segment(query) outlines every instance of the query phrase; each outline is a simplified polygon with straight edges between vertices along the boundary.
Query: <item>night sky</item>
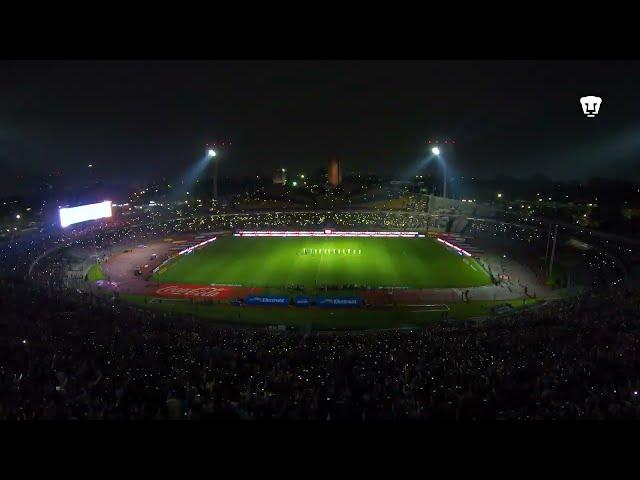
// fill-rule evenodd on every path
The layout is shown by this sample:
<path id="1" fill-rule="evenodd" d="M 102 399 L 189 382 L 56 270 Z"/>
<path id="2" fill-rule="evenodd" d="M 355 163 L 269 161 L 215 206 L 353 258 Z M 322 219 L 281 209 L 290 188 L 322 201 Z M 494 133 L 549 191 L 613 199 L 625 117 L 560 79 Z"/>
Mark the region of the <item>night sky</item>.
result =
<path id="1" fill-rule="evenodd" d="M 107 182 L 177 177 L 201 157 L 208 140 L 231 139 L 235 146 L 221 158 L 223 175 L 267 174 L 280 167 L 303 172 L 326 166 L 329 155 L 337 155 L 343 162 L 345 172 L 386 173 L 399 177 L 409 175 L 426 155 L 426 138 L 451 136 L 457 140 L 456 150 L 449 155 L 453 173 L 490 178 L 499 175 L 528 176 L 539 173 L 559 179 L 583 179 L 597 175 L 640 180 L 640 62 L 634 61 L 276 61 L 201 62 L 171 61 L 86 62 L 76 61 L 0 61 L 0 158 L 5 174 L 0 179 L 4 193 L 16 188 L 15 175 L 37 175 L 59 170 L 70 178 L 80 175 L 93 163 Z M 604 97 L 600 115 L 594 119 L 582 115 L 579 98 L 590 94 Z"/>

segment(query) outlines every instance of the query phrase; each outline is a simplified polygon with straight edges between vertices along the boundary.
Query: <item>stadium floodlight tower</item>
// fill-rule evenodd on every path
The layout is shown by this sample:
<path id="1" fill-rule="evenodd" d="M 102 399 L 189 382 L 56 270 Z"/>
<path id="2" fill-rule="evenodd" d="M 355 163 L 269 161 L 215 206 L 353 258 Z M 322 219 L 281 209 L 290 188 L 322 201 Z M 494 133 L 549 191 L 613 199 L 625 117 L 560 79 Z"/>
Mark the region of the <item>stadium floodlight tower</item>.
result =
<path id="1" fill-rule="evenodd" d="M 218 161 L 214 161 L 213 187 L 213 196 L 214 200 L 218 200 Z M 211 160 L 218 155 L 214 148 L 208 148 L 207 153 L 207 157 Z"/>
<path id="2" fill-rule="evenodd" d="M 443 171 L 443 187 L 442 194 L 443 198 L 446 198 L 447 192 L 446 193 L 447 187 L 447 173 L 446 164 L 442 158 L 440 157 L 440 153 L 441 153 L 440 149 L 438 146 L 434 146 L 431 150 L 432 154 L 440 159 L 442 163 Z"/>
<path id="3" fill-rule="evenodd" d="M 213 199 L 217 201 L 218 199 L 218 173 L 219 159 L 214 160 L 215 157 L 218 157 L 222 149 L 226 146 L 231 146 L 231 142 L 219 141 L 221 142 L 214 142 L 206 145 L 207 151 L 207 158 L 213 162 Z"/>
<path id="4" fill-rule="evenodd" d="M 442 150 L 442 144 L 437 140 L 428 140 L 428 143 L 433 145 L 430 150 L 431 154 L 439 159 L 441 163 L 443 170 L 443 185 L 442 194 L 443 198 L 447 198 L 447 165 L 445 159 L 441 156 Z M 449 144 L 455 144 L 455 140 L 446 139 L 443 143 L 448 145 Z"/>

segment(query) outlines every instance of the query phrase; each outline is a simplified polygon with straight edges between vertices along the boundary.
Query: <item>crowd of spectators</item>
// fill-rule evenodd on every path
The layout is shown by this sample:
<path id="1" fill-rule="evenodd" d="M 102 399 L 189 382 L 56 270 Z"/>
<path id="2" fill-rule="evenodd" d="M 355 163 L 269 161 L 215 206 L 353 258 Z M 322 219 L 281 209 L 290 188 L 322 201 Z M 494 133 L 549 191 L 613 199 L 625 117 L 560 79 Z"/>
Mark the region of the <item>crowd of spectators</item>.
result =
<path id="1" fill-rule="evenodd" d="M 357 225 L 359 229 L 427 229 L 428 215 L 403 212 L 287 212 L 233 213 L 200 214 L 186 217 L 177 217 L 168 210 L 161 215 L 157 210 L 149 212 L 137 212 L 135 216 L 78 226 L 71 229 L 48 228 L 24 234 L 0 243 L 0 274 L 25 275 L 34 260 L 45 253 L 61 248 L 78 247 L 89 247 L 108 251 L 111 247 L 144 242 L 151 238 L 161 238 L 175 234 L 240 229 L 269 229 L 300 228 L 315 229 L 328 227 L 351 228 Z"/>
<path id="2" fill-rule="evenodd" d="M 537 264 L 542 270 L 538 272 L 542 278 L 548 274 L 548 263 L 554 250 L 557 254 L 555 258 L 556 272 L 564 277 L 564 286 L 567 286 L 567 277 L 573 276 L 575 283 L 587 285 L 593 289 L 619 288 L 626 282 L 629 272 L 635 269 L 637 261 L 627 243 L 618 243 L 590 235 L 587 230 L 580 240 L 573 233 L 562 227 L 558 228 L 558 238 L 554 248 L 553 235 L 548 225 L 532 226 L 499 221 L 474 219 L 470 222 L 466 233 L 490 250 L 508 252 L 510 256 L 517 252 L 522 257 L 528 257 L 523 263 L 532 265 Z M 571 270 L 570 274 L 565 270 Z"/>
<path id="3" fill-rule="evenodd" d="M 640 418 L 640 334 L 639 296 L 599 297 L 591 295 L 555 303 L 528 312 L 487 320 L 474 326 L 451 320 L 422 329 L 369 332 L 315 333 L 270 329 L 227 327 L 133 307 L 116 299 L 13 282 L 1 282 L 0 308 L 2 312 L 0 374 L 0 419 L 252 419 L 267 418 L 333 420 L 513 419 L 518 420 Z"/>
<path id="4" fill-rule="evenodd" d="M 0 255 L 13 263 L 4 264 L 0 281 L 0 419 L 258 419 L 371 420 L 504 419 L 511 420 L 640 418 L 640 299 L 635 292 L 616 290 L 598 295 L 591 290 L 576 298 L 553 302 L 522 312 L 488 319 L 472 325 L 451 319 L 420 329 L 365 332 L 316 332 L 217 325 L 193 318 L 139 308 L 115 298 L 65 288 L 51 276 L 60 268 L 55 256 L 45 257 L 34 278 L 24 279 L 31 261 L 49 248 L 74 245 L 106 246 L 194 228 L 192 220 L 140 223 L 114 229 L 66 233 L 64 237 L 45 233 L 3 245 Z M 263 218 L 220 217 L 197 226 L 200 231 L 227 228 L 273 227 L 291 225 L 290 214 L 265 213 Z M 312 213 L 294 217 L 300 226 L 340 225 L 341 216 Z M 395 218 L 408 217 L 365 212 L 370 223 L 390 226 Z M 350 213 L 344 224 L 359 220 Z M 227 225 L 220 218 L 231 218 Z"/>

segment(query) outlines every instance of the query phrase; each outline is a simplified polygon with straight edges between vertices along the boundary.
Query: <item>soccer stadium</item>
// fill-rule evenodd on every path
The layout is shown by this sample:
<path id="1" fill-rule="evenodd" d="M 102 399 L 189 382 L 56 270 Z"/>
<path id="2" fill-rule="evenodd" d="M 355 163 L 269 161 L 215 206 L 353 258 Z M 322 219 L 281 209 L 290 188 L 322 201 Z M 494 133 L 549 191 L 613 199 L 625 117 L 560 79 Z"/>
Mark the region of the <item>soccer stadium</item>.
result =
<path id="1" fill-rule="evenodd" d="M 219 323 L 319 330 L 362 330 L 424 326 L 448 318 L 463 320 L 478 319 L 497 311 L 509 311 L 532 306 L 558 295 L 526 261 L 509 258 L 477 235 L 477 226 L 484 223 L 458 219 L 447 232 L 437 225 L 439 216 L 417 212 L 335 211 L 273 212 L 196 216 L 188 220 L 171 218 L 172 209 L 166 209 L 164 221 L 146 224 L 145 231 L 133 233 L 130 226 L 111 229 L 123 240 L 105 243 L 97 254 L 95 237 L 88 248 L 62 249 L 51 257 L 67 256 L 75 250 L 76 260 L 60 260 L 64 264 L 79 261 L 76 288 L 102 295 L 117 294 L 122 300 L 151 310 L 191 315 Z M 462 208 L 462 202 L 450 200 L 446 203 Z M 33 270 L 42 268 L 36 263 Z"/>
<path id="2" fill-rule="evenodd" d="M 220 237 L 213 243 L 178 258 L 161 268 L 152 278 L 159 282 L 178 282 L 198 284 L 236 284 L 249 287 L 268 287 L 297 285 L 309 291 L 325 285 L 358 285 L 362 287 L 451 288 L 473 287 L 490 284 L 490 277 L 476 261 L 432 239 L 412 238 L 368 238 L 356 237 L 324 238 L 315 236 L 307 238 L 277 238 L 271 237 L 261 238 L 257 236 Z"/>
<path id="3" fill-rule="evenodd" d="M 457 138 L 427 133 L 419 120 L 403 141 L 394 126 L 406 130 L 418 110 L 428 116 L 439 89 L 428 88 L 433 68 L 398 77 L 408 83 L 419 80 L 404 98 L 393 84 L 375 102 L 349 85 L 345 96 L 334 96 L 333 71 L 318 67 L 318 90 L 313 96 L 297 70 L 265 62 L 259 66 L 247 64 L 230 80 L 234 65 L 209 70 L 191 65 L 158 68 L 139 85 L 154 105 L 171 105 L 175 97 L 164 97 L 181 77 L 207 80 L 182 90 L 188 108 L 217 103 L 221 96 L 207 96 L 209 81 L 228 86 L 228 108 L 247 116 L 227 123 L 240 137 L 237 144 L 222 136 L 193 142 L 167 134 L 165 144 L 158 138 L 172 124 L 178 132 L 198 132 L 197 123 L 182 108 L 161 114 L 156 128 L 121 117 L 123 129 L 104 129 L 127 146 L 144 144 L 144 148 L 109 148 L 96 155 L 92 136 L 84 137 L 81 122 L 66 120 L 65 130 L 79 132 L 80 141 L 58 159 L 63 166 L 34 179 L 20 170 L 26 149 L 11 157 L 17 172 L 2 179 L 25 190 L 5 195 L 0 206 L 0 345 L 0 420 L 239 420 L 244 419 L 331 420 L 564 420 L 640 418 L 640 254 L 640 185 L 630 180 L 592 178 L 575 180 L 531 175 L 526 142 L 505 154 L 502 132 L 491 146 L 496 162 L 468 135 Z M 334 156 L 295 128 L 318 124 L 318 108 L 326 101 L 345 117 L 345 125 L 359 125 L 370 117 L 344 107 L 343 99 L 352 97 L 389 110 L 377 119 L 390 133 L 371 140 L 375 124 L 338 142 L 343 130 L 326 121 L 332 148 L 352 152 Z M 98 125 L 108 113 L 77 96 L 76 74 L 89 66 L 59 67 L 65 85 L 42 96 L 41 110 L 55 117 L 66 101 Z M 598 127 L 600 98 L 585 92 L 563 111 L 577 110 L 571 131 Z M 255 85 L 238 88 L 253 70 L 281 105 L 297 105 L 289 111 L 247 94 Z M 497 92 L 514 92 L 518 82 L 510 77 L 501 87 L 481 92 L 487 82 L 469 82 L 464 90 L 510 106 Z M 100 71 L 90 91 L 110 92 L 96 87 L 111 68 L 135 84 L 139 71 L 115 63 Z M 132 87 L 129 101 L 109 100 L 132 116 L 148 107 Z M 386 81 L 382 67 L 372 76 L 344 65 L 364 85 Z M 485 113 L 454 131 L 483 132 L 489 124 Z M 473 118 L 465 104 L 446 94 L 446 110 Z M 573 175 L 579 144 L 568 144 L 565 175 Z M 536 123 L 521 132 L 537 131 L 553 119 L 532 111 Z M 36 63 L 23 72 L 24 77 L 50 78 Z M 523 177 L 504 176 L 514 163 Z M 163 145 L 147 155 L 139 153 L 155 142 Z M 389 98 L 411 103 L 398 111 Z M 142 130 L 156 133 L 135 144 Z M 536 98 L 528 83 L 522 96 Z M 604 100 L 602 116 L 615 109 Z M 202 110 L 192 116 L 211 124 Z M 531 111 L 525 101 L 516 112 Z"/>
<path id="4" fill-rule="evenodd" d="M 237 318 L 261 316 L 266 323 L 281 322 L 281 313 L 267 308 L 274 305 L 289 306 L 304 310 L 289 313 L 297 318 L 288 324 L 323 326 L 334 328 L 363 328 L 388 326 L 390 322 L 363 321 L 364 313 L 384 315 L 386 308 L 399 307 L 402 319 L 420 322 L 441 315 L 449 310 L 448 302 L 458 303 L 465 291 L 475 291 L 477 287 L 491 288 L 491 275 L 470 253 L 439 237 L 428 238 L 416 232 L 352 232 L 322 230 L 305 232 L 295 231 L 266 232 L 256 231 L 222 232 L 205 240 L 203 234 L 182 243 L 159 266 L 152 268 L 146 288 L 141 293 L 155 297 L 190 298 L 199 302 L 214 301 L 221 304 L 252 305 L 253 311 L 238 312 Z M 104 271 L 111 272 L 114 265 L 125 258 L 117 256 L 105 264 Z M 345 307 L 353 307 L 369 311 L 353 312 L 339 311 Z M 165 246 L 161 243 L 144 247 L 160 251 Z M 486 297 L 487 291 L 483 291 L 479 298 Z M 125 270 L 134 271 L 132 264 Z M 210 314 L 216 310 L 210 305 Z"/>

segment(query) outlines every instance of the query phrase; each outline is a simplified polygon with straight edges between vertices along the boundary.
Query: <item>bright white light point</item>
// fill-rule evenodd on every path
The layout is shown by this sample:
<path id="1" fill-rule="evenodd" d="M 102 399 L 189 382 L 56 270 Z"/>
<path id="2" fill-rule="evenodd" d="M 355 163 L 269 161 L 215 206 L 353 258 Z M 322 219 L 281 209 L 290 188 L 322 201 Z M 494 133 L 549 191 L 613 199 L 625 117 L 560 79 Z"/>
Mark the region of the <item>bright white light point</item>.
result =
<path id="1" fill-rule="evenodd" d="M 498 193 L 497 196 L 499 198 L 503 197 L 502 196 L 502 193 Z"/>
<path id="2" fill-rule="evenodd" d="M 91 168 L 94 166 L 91 164 L 89 164 L 88 167 Z"/>
<path id="3" fill-rule="evenodd" d="M 439 155 L 440 153 L 440 149 L 437 147 L 433 147 L 432 150 L 431 150 L 434 155 Z"/>
<path id="4" fill-rule="evenodd" d="M 212 149 L 209 149 L 208 152 L 208 156 L 211 157 L 215 157 L 216 155 L 216 151 Z"/>
<path id="5" fill-rule="evenodd" d="M 16 216 L 16 219 L 20 219 L 21 217 L 20 213 L 19 215 L 18 213 Z"/>
<path id="6" fill-rule="evenodd" d="M 292 182 L 292 184 L 294 187 L 297 186 L 297 182 L 293 181 L 295 182 Z"/>

